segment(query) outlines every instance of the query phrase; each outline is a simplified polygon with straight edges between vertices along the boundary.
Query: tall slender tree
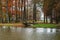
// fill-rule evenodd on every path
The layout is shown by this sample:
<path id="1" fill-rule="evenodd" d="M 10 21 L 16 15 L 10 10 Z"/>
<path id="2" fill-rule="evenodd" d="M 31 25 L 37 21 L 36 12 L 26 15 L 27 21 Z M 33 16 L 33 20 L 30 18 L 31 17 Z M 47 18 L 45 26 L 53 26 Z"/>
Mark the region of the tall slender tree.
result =
<path id="1" fill-rule="evenodd" d="M 33 0 L 33 5 L 34 3 L 33 8 L 33 19 L 34 21 L 32 22 L 36 21 L 36 0 Z"/>
<path id="2" fill-rule="evenodd" d="M 2 22 L 2 2 L 1 1 L 3 0 L 0 0 L 0 22 Z"/>
<path id="3" fill-rule="evenodd" d="M 58 24 L 59 23 L 60 15 L 60 0 L 55 0 L 55 8 L 54 6 L 56 16 L 55 17 L 56 23 Z"/>
<path id="4" fill-rule="evenodd" d="M 44 15 L 48 17 L 49 15 L 50 19 L 50 23 L 53 23 L 52 14 L 53 14 L 52 10 L 53 11 L 55 1 L 53 0 L 45 0 L 44 3 L 45 1 L 44 7 L 44 11 L 46 15 Z"/>

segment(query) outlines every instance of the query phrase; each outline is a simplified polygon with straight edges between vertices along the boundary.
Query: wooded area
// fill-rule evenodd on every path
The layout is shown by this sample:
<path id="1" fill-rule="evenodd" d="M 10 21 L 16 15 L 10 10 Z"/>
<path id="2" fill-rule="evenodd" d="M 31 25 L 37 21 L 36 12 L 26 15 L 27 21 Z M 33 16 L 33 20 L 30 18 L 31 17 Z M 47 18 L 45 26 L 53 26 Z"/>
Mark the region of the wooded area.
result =
<path id="1" fill-rule="evenodd" d="M 59 23 L 60 22 L 60 14 L 59 14 L 60 13 L 60 0 L 30 0 L 30 3 L 29 3 L 29 0 L 0 0 L 0 23 L 11 23 L 11 22 L 14 22 L 17 23 L 17 22 L 27 22 L 28 20 L 33 20 L 33 22 L 36 22 L 37 21 L 37 19 L 41 21 L 40 18 L 42 16 L 40 13 L 41 11 L 38 10 L 37 8 L 38 8 L 38 6 L 39 6 L 39 8 L 41 8 L 44 14 L 44 23 L 48 23 L 49 22 L 49 23 Z M 49 21 L 48 21 L 49 18 Z M 37 5 L 39 5 L 37 6 Z M 39 14 L 38 13 L 39 12 Z M 41 8 L 42 7 L 42 8 Z M 39 15 L 39 16 L 38 15 Z M 38 17 L 37 16 L 38 16 Z"/>
<path id="2" fill-rule="evenodd" d="M 60 9 L 60 0 L 45 0 L 44 3 L 44 9 L 43 7 L 44 11 L 44 23 L 46 18 L 46 24 L 47 22 L 47 17 L 51 18 L 50 19 L 50 23 L 53 23 L 53 21 L 57 23 L 59 23 L 60 21 L 60 11 L 59 13 Z"/>

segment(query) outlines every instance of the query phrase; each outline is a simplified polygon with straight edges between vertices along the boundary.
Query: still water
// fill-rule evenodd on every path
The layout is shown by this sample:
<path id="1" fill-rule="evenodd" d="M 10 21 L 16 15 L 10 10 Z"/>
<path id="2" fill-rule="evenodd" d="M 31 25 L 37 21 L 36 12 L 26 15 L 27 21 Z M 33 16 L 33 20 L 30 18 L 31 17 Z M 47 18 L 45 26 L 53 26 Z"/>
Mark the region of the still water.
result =
<path id="1" fill-rule="evenodd" d="M 3 27 L 0 27 L 0 40 L 60 40 L 60 29 L 58 29 L 52 28 L 54 29 L 48 28 L 26 28 L 14 27 L 7 28 Z"/>

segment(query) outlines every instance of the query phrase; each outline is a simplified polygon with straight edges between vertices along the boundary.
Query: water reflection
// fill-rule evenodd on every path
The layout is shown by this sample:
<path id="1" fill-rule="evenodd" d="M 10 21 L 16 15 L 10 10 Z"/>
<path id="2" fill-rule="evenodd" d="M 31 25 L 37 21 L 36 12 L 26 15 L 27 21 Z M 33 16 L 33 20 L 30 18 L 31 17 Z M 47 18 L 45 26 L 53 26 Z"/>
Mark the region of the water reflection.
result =
<path id="1" fill-rule="evenodd" d="M 44 28 L 36 28 L 36 32 L 44 32 Z"/>
<path id="2" fill-rule="evenodd" d="M 1 27 L 0 30 L 0 40 L 58 40 L 56 39 L 60 40 L 59 36 L 60 38 L 60 31 L 57 32 L 56 30 L 60 30 L 58 29 L 52 28 L 54 29 L 48 28 L 27 28 L 15 27 L 9 27 L 11 28 L 7 27 Z"/>

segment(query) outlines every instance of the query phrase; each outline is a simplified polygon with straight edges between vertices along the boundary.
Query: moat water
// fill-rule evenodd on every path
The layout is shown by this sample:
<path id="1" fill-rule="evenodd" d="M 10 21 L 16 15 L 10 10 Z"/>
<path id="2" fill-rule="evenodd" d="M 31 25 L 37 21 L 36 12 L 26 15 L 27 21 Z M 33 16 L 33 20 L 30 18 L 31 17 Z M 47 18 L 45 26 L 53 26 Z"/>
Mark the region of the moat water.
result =
<path id="1" fill-rule="evenodd" d="M 60 40 L 60 29 L 52 28 L 53 29 L 49 28 L 27 28 L 15 27 L 9 27 L 11 28 L 4 27 L 0 27 L 0 40 Z"/>

